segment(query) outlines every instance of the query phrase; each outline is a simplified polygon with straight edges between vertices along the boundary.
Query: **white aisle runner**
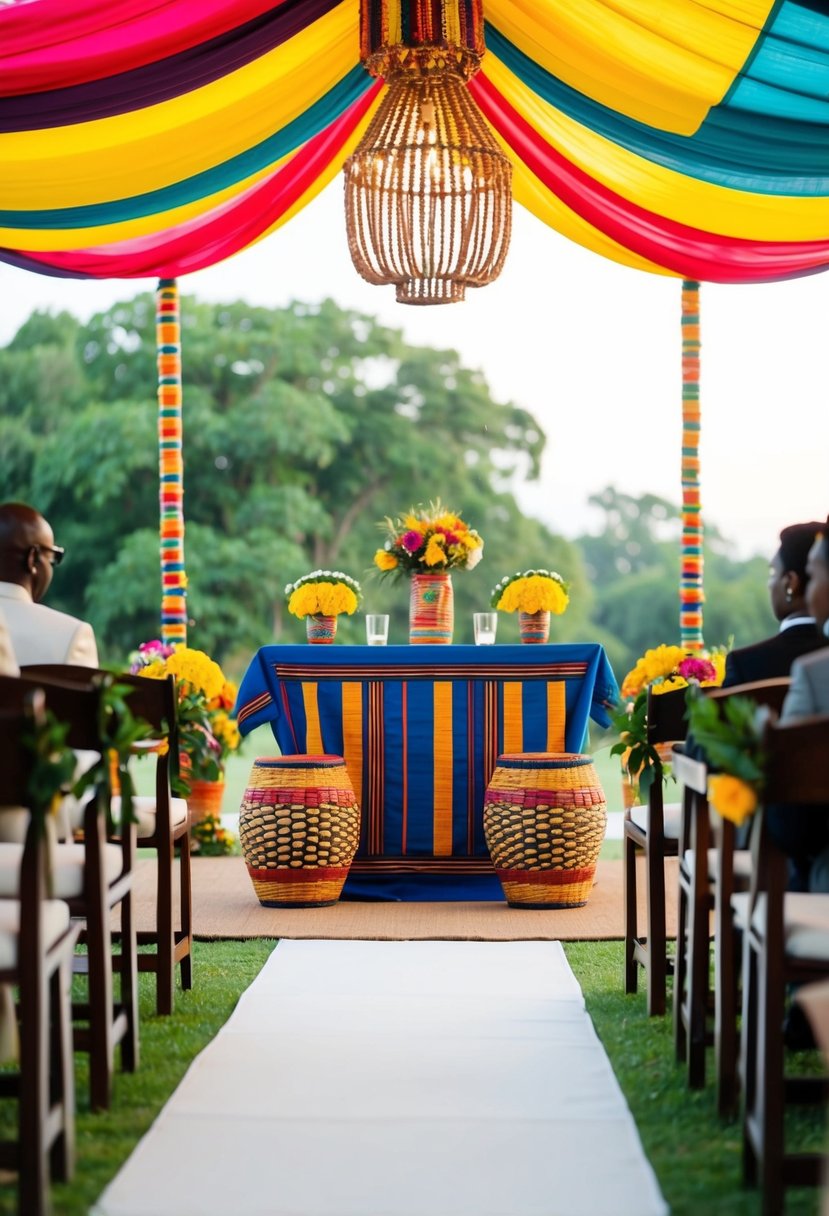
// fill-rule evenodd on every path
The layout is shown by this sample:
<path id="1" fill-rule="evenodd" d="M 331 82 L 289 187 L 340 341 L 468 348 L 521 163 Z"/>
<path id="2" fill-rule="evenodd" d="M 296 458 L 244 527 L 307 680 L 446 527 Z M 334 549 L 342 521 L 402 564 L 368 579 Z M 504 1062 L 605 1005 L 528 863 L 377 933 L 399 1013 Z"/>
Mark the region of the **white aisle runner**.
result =
<path id="1" fill-rule="evenodd" d="M 598 1040 L 559 942 L 397 942 L 305 940 L 281 942 L 216 1039 L 198 1057 L 144 1139 L 93 1208 L 94 1216 L 660 1216 L 668 1211 L 604 1050 Z"/>

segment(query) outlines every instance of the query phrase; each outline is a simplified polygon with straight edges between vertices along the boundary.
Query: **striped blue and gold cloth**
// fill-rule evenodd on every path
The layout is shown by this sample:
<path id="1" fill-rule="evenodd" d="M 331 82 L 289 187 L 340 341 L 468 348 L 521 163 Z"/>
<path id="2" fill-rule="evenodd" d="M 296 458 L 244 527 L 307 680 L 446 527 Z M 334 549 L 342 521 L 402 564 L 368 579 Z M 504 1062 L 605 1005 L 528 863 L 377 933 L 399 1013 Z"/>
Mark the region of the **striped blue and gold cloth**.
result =
<path id="1" fill-rule="evenodd" d="M 602 646 L 595 644 L 576 645 L 387 647 L 274 645 L 261 648 L 252 660 L 239 689 L 237 716 L 242 735 L 268 722 L 282 754 L 325 753 L 343 755 L 362 810 L 361 841 L 345 890 L 346 896 L 400 899 L 499 899 L 503 897 L 489 859 L 481 823 L 484 793 L 500 753 L 584 751 L 589 717 L 604 727 L 618 696 L 617 683 Z"/>

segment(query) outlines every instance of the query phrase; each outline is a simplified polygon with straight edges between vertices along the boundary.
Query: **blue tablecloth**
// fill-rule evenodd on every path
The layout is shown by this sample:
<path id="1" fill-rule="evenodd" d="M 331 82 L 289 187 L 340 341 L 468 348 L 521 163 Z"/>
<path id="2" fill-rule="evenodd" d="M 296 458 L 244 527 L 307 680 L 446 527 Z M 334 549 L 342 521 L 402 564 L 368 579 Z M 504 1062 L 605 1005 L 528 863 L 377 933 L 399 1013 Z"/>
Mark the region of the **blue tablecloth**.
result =
<path id="1" fill-rule="evenodd" d="M 539 646 L 339 646 L 278 645 L 262 647 L 253 658 L 240 686 L 236 712 L 243 735 L 268 721 L 282 754 L 331 753 L 344 756 L 362 809 L 361 842 L 344 891 L 345 897 L 430 900 L 504 898 L 488 856 L 482 825 L 483 796 L 499 754 L 513 752 L 581 752 L 585 748 L 589 718 L 606 727 L 619 690 L 602 646 L 595 644 Z"/>

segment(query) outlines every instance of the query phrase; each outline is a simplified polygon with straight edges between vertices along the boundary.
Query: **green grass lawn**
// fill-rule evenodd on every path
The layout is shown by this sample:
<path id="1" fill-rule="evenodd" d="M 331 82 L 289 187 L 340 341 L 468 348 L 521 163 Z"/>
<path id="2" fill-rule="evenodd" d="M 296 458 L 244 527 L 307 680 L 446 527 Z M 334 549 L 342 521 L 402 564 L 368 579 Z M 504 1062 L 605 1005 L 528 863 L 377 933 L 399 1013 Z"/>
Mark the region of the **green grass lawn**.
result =
<path id="1" fill-rule="evenodd" d="M 643 1144 L 674 1216 L 758 1216 L 759 1194 L 743 1190 L 740 1183 L 740 1137 L 738 1124 L 723 1124 L 716 1115 L 713 1087 L 693 1094 L 686 1089 L 683 1072 L 673 1061 L 670 1018 L 648 1019 L 643 995 L 622 995 L 622 943 L 616 942 L 566 944 L 566 954 L 585 994 L 586 1003 L 635 1118 Z M 141 975 L 141 1069 L 134 1075 L 117 1074 L 113 1111 L 92 1115 L 88 1108 L 84 1059 L 78 1056 L 78 1170 L 74 1183 L 54 1187 L 55 1216 L 86 1216 L 90 1206 L 120 1166 L 178 1084 L 191 1060 L 215 1035 L 274 947 L 273 941 L 195 943 L 193 992 L 177 994 L 175 1015 L 165 1019 L 154 1016 L 153 976 Z M 813 1216 L 818 1210 L 818 1195 L 812 1190 L 791 1191 L 787 1200 L 787 1216 Z M 823 1117 L 800 1115 L 794 1132 L 813 1146 L 823 1142 Z M 14 1216 L 14 1188 L 0 1186 L 0 1216 Z M 815 1056 L 808 1054 L 800 1061 L 802 1067 L 815 1067 Z M 597 1161 L 601 1161 L 601 1145 L 597 1143 Z"/>

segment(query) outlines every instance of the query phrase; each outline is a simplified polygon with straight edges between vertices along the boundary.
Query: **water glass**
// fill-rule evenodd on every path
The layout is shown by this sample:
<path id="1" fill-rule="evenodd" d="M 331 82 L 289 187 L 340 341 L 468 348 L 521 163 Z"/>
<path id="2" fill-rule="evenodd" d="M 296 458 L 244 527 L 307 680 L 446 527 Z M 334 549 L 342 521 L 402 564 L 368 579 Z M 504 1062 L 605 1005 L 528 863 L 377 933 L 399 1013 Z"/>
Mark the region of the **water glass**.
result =
<path id="1" fill-rule="evenodd" d="M 491 645 L 495 643 L 497 624 L 497 612 L 482 612 L 473 614 L 474 640 L 476 645 Z"/>
<path id="2" fill-rule="evenodd" d="M 367 644 L 371 646 L 382 646 L 386 645 L 388 640 L 389 620 L 389 614 L 366 614 L 366 630 Z"/>

